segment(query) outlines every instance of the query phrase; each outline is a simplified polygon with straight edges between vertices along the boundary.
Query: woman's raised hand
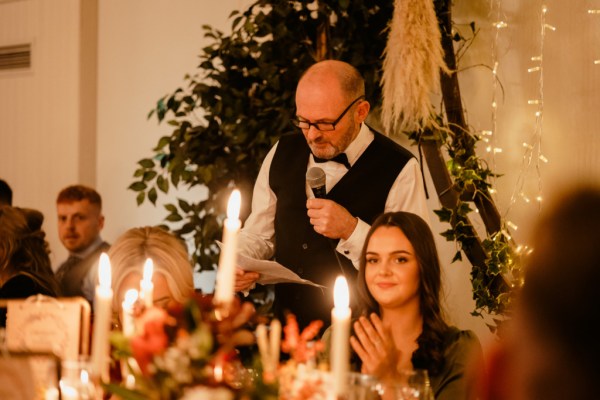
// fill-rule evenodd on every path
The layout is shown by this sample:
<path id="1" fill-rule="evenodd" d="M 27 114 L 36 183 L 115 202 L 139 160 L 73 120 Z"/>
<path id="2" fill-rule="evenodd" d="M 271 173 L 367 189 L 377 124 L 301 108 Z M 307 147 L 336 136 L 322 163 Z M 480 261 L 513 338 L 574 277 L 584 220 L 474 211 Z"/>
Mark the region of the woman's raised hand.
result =
<path id="1" fill-rule="evenodd" d="M 354 350 L 362 360 L 362 368 L 361 372 L 371 375 L 383 380 L 387 378 L 392 378 L 396 373 L 399 356 L 398 351 L 395 346 L 388 329 L 385 328 L 379 316 L 373 313 L 369 318 L 362 316 L 354 324 L 355 335 L 350 338 L 351 345 Z"/>

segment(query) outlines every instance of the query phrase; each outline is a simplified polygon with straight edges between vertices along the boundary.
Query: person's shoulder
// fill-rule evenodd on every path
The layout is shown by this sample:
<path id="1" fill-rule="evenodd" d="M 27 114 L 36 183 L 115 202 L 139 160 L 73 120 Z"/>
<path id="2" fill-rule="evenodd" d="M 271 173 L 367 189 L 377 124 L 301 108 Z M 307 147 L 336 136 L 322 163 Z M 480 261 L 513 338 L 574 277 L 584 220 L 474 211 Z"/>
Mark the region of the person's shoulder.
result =
<path id="1" fill-rule="evenodd" d="M 480 341 L 476 334 L 471 330 L 462 330 L 454 326 L 450 326 L 445 336 L 445 352 L 447 357 L 455 358 L 468 359 L 482 352 L 482 349 Z"/>
<path id="2" fill-rule="evenodd" d="M 39 293 L 43 294 L 47 294 L 35 279 L 31 275 L 21 273 L 14 276 L 5 282 L 5 283 L 0 289 L 0 298 L 25 298 Z"/>
<path id="3" fill-rule="evenodd" d="M 471 330 L 462 330 L 454 326 L 450 326 L 447 331 L 445 335 L 445 340 L 447 344 L 458 343 L 479 343 L 479 339 L 475 333 Z"/>
<path id="4" fill-rule="evenodd" d="M 374 142 L 380 145 L 379 147 L 379 151 L 383 151 L 392 152 L 399 154 L 409 159 L 414 157 L 414 154 L 404 147 L 386 135 L 382 133 L 367 125 L 374 135 Z"/>

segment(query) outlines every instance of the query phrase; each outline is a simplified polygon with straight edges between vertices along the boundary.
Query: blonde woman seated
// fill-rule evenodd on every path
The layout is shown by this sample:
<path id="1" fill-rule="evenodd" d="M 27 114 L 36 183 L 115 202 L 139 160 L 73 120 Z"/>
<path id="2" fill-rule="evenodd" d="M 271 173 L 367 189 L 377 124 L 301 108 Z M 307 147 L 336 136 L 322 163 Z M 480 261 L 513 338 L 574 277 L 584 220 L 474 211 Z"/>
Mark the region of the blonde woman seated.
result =
<path id="1" fill-rule="evenodd" d="M 130 289 L 140 290 L 140 282 L 143 276 L 143 270 L 146 259 L 151 257 L 154 267 L 152 280 L 154 285 L 153 300 L 155 306 L 166 309 L 178 304 L 185 304 L 194 294 L 192 266 L 189 260 L 187 251 L 183 242 L 167 231 L 157 227 L 143 227 L 129 229 L 115 241 L 108 252 L 112 268 L 112 285 L 115 294 L 113 298 L 113 314 L 120 317 L 125 293 Z M 239 313 L 233 321 L 233 325 L 235 329 L 242 327 L 254 314 L 254 307 L 248 302 L 243 304 Z M 253 343 L 254 339 L 251 333 L 239 328 L 233 340 L 236 345 L 247 345 Z"/>
<path id="2" fill-rule="evenodd" d="M 405 212 L 396 212 L 383 214 L 374 222 L 367 236 L 361 257 L 357 281 L 359 303 L 362 307 L 363 314 L 353 325 L 354 334 L 349 342 L 360 359 L 361 372 L 373 375 L 383 382 L 394 382 L 400 369 L 426 369 L 429 375 L 435 399 L 472 399 L 473 386 L 466 373 L 472 357 L 481 357 L 481 345 L 473 332 L 460 330 L 447 324 L 443 317 L 440 303 L 441 281 L 440 265 L 433 235 L 428 225 L 417 215 Z"/>
<path id="3" fill-rule="evenodd" d="M 120 236 L 113 244 L 108 253 L 111 261 L 112 271 L 112 284 L 115 294 L 113 301 L 113 313 L 119 314 L 127 290 L 132 289 L 139 290 L 146 258 L 151 258 L 154 266 L 153 279 L 154 288 L 153 299 L 155 306 L 166 308 L 178 303 L 182 304 L 191 297 L 194 291 L 192 268 L 187 251 L 182 241 L 167 231 L 157 227 L 149 227 L 131 228 Z"/>

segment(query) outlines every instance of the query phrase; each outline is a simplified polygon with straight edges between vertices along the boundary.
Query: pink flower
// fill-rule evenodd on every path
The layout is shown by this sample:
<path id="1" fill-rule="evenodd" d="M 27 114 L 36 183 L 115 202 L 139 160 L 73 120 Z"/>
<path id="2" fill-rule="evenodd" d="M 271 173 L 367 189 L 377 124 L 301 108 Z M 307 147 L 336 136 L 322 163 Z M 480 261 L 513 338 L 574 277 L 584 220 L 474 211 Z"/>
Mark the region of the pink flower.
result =
<path id="1" fill-rule="evenodd" d="M 131 339 L 131 348 L 134 356 L 143 374 L 149 375 L 148 367 L 154 356 L 162 354 L 168 346 L 168 337 L 165 331 L 165 326 L 169 317 L 164 309 L 153 307 L 146 310 L 140 317 L 137 322 L 140 333 Z"/>

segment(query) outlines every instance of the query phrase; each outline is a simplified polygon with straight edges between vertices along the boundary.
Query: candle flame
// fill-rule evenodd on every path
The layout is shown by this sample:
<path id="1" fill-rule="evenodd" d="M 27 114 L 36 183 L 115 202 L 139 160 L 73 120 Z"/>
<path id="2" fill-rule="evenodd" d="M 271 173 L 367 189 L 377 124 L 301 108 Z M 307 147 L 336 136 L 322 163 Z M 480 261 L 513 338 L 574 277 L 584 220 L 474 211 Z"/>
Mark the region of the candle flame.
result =
<path id="1" fill-rule="evenodd" d="M 153 262 L 151 258 L 147 258 L 144 265 L 143 274 L 143 281 L 147 284 L 152 283 L 153 269 Z"/>
<path id="2" fill-rule="evenodd" d="M 241 203 L 241 195 L 239 190 L 234 189 L 231 194 L 228 202 L 227 213 L 227 219 L 237 220 L 239 218 Z"/>
<path id="3" fill-rule="evenodd" d="M 340 308 L 344 309 L 349 307 L 349 292 L 348 285 L 346 279 L 342 276 L 337 276 L 334 287 L 334 304 L 335 308 Z"/>
<path id="4" fill-rule="evenodd" d="M 103 252 L 100 256 L 99 267 L 99 286 L 106 289 L 110 289 L 111 285 L 111 267 L 109 258 L 107 254 Z"/>
<path id="5" fill-rule="evenodd" d="M 138 291 L 135 289 L 130 289 L 125 293 L 125 297 L 123 303 L 123 307 L 128 308 L 128 309 L 132 308 L 135 303 L 138 299 L 139 295 Z"/>

